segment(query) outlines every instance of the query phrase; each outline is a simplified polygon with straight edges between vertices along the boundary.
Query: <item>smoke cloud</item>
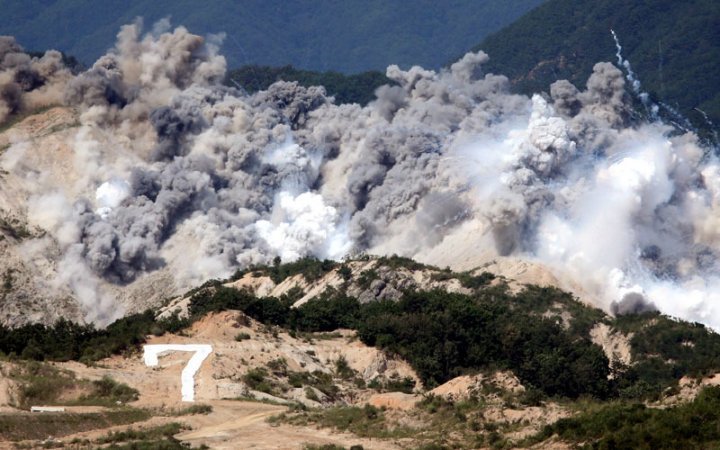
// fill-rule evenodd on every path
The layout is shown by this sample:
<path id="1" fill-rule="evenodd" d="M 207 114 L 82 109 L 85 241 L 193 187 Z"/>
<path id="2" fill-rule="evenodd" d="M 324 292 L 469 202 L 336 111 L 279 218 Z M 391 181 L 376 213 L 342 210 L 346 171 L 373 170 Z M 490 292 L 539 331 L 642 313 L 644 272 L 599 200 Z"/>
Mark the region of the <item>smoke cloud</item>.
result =
<path id="1" fill-rule="evenodd" d="M 70 71 L 63 66 L 61 53 L 52 50 L 47 52 L 41 57 L 32 57 L 24 52 L 21 46 L 11 36 L 0 36 L 0 123 L 4 122 L 12 114 L 17 114 L 43 106 L 61 103 L 65 86 L 71 76 Z"/>
<path id="2" fill-rule="evenodd" d="M 49 179 L 32 193 L 29 220 L 47 231 L 62 249 L 64 263 L 57 281 L 71 287 L 87 311 L 88 319 L 101 322 L 117 315 L 107 287 L 129 285 L 160 269 L 173 273 L 178 290 L 251 264 L 270 263 L 277 255 L 287 262 L 307 255 L 336 259 L 359 252 L 394 253 L 414 257 L 456 242 L 446 237 L 469 232 L 489 237 L 495 248 L 477 248 L 478 253 L 514 255 L 542 262 L 568 278 L 605 309 L 619 314 L 653 309 L 720 328 L 718 254 L 720 250 L 720 163 L 690 131 L 681 133 L 653 117 L 642 121 L 631 106 L 640 82 L 627 91 L 624 72 L 608 62 L 597 63 L 585 86 L 577 87 L 562 79 L 532 98 L 511 93 L 505 76 L 484 73 L 485 52 L 470 53 L 444 71 L 389 66 L 386 74 L 398 85 L 381 87 L 370 105 L 335 104 L 322 87 L 307 88 L 281 81 L 253 95 L 221 85 L 226 61 L 217 53 L 219 37 L 202 38 L 163 22 L 144 36 L 140 22 L 121 28 L 116 47 L 77 77 L 55 64 L 58 54 L 50 51 L 41 59 L 27 57 L 12 39 L 0 39 L 0 119 L 37 104 L 40 90 L 61 85 L 63 102 L 79 111 L 80 127 L 69 136 L 75 177 L 70 187 Z M 12 172 L 30 183 L 31 171 L 16 163 Z"/>

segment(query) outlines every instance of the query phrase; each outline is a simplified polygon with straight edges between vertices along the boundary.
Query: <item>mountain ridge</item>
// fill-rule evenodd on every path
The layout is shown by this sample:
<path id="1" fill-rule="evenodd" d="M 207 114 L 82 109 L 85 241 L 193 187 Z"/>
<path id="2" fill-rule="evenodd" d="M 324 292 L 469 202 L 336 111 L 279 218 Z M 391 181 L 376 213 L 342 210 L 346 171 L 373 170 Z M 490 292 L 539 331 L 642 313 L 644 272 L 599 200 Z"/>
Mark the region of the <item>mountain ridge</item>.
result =
<path id="1" fill-rule="evenodd" d="M 146 0 L 95 2 L 87 0 L 59 0 L 16 3 L 11 0 L 1 0 L 0 34 L 15 35 L 25 48 L 41 50 L 52 47 L 77 57 L 86 64 L 93 62 L 111 46 L 118 27 L 144 16 L 147 26 L 168 17 L 176 24 L 182 24 L 199 34 L 226 33 L 223 49 L 231 68 L 249 64 L 284 66 L 290 64 L 301 69 L 355 73 L 370 70 L 383 70 L 392 63 L 438 67 L 450 57 L 468 47 L 491 31 L 495 31 L 544 0 L 491 1 L 477 2 L 454 0 L 439 3 L 426 0 L 417 2 L 385 1 L 316 2 L 306 0 L 293 2 L 273 1 L 254 1 L 238 3 L 227 0 L 204 2 L 202 9 L 192 0 L 150 2 Z"/>
<path id="2" fill-rule="evenodd" d="M 549 91 L 549 85 L 556 80 L 565 78 L 580 88 L 597 61 L 609 61 L 618 65 L 616 45 L 610 30 L 615 31 L 622 46 L 622 54 L 653 99 L 681 112 L 698 128 L 711 128 L 703 113 L 707 114 L 716 131 L 720 121 L 720 91 L 716 76 L 720 71 L 720 3 L 703 0 L 676 2 L 667 0 L 657 1 L 624 2 L 615 0 L 605 2 L 558 0 L 551 0 L 528 13 L 503 29 L 487 37 L 472 49 L 487 51 L 491 58 L 487 65 L 488 70 L 506 75 L 521 92 Z"/>

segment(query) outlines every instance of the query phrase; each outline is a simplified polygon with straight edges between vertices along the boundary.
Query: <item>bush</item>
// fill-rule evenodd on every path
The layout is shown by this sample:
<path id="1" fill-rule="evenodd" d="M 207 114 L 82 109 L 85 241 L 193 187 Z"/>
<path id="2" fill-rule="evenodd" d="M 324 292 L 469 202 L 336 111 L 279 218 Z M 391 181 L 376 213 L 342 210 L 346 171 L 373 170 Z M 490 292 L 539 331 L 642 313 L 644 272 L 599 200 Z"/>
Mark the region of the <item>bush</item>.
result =
<path id="1" fill-rule="evenodd" d="M 211 405 L 201 404 L 194 404 L 182 409 L 172 414 L 173 416 L 196 415 L 201 414 L 205 415 L 209 414 L 213 411 L 213 407 Z"/>
<path id="2" fill-rule="evenodd" d="M 338 274 L 346 281 L 350 281 L 352 278 L 352 271 L 350 267 L 344 264 L 343 263 L 338 270 Z"/>
<path id="3" fill-rule="evenodd" d="M 190 301 L 189 309 L 192 316 L 196 320 L 208 313 L 229 310 L 241 310 L 247 315 L 261 322 L 276 325 L 285 325 L 288 321 L 291 313 L 289 305 L 284 304 L 276 298 L 258 298 L 248 291 L 219 286 L 220 287 L 204 289 L 194 294 Z"/>
<path id="4" fill-rule="evenodd" d="M 92 399 L 105 400 L 112 403 L 120 402 L 125 403 L 134 401 L 139 398 L 139 392 L 135 389 L 125 384 L 117 382 L 108 376 L 104 376 L 103 378 L 92 382 L 95 391 L 86 399 Z"/>
<path id="5" fill-rule="evenodd" d="M 349 365 L 345 357 L 341 355 L 335 362 L 335 372 L 338 377 L 344 379 L 349 379 L 354 377 L 355 372 Z"/>
<path id="6" fill-rule="evenodd" d="M 72 373 L 59 370 L 49 365 L 33 361 L 28 363 L 19 365 L 9 376 L 19 382 L 21 386 L 19 392 L 20 402 L 23 407 L 28 407 L 38 404 L 50 404 L 56 402 L 63 392 L 74 387 L 77 383 Z"/>
<path id="7" fill-rule="evenodd" d="M 112 431 L 107 435 L 96 440 L 98 444 L 121 443 L 128 441 L 144 440 L 161 438 L 162 437 L 169 438 L 179 433 L 188 428 L 178 423 L 168 423 L 170 424 L 161 425 L 156 427 L 137 430 L 130 428 L 124 431 Z"/>
<path id="8" fill-rule="evenodd" d="M 251 335 L 245 332 L 241 332 L 236 335 L 235 338 L 236 341 L 241 342 L 241 341 L 251 339 Z"/>
<path id="9" fill-rule="evenodd" d="M 250 370 L 241 378 L 251 389 L 270 394 L 274 394 L 274 388 L 273 383 L 269 380 L 267 378 L 269 374 L 264 368 L 255 368 Z"/>
<path id="10" fill-rule="evenodd" d="M 415 387 L 415 381 L 410 377 L 404 377 L 402 378 L 390 378 L 385 384 L 384 389 L 393 392 L 400 392 L 408 394 L 412 393 Z"/>
<path id="11" fill-rule="evenodd" d="M 361 306 L 356 299 L 340 295 L 330 289 L 322 295 L 307 302 L 298 308 L 292 322 L 291 326 L 300 330 L 312 332 L 332 331 L 342 328 L 355 328 Z"/>

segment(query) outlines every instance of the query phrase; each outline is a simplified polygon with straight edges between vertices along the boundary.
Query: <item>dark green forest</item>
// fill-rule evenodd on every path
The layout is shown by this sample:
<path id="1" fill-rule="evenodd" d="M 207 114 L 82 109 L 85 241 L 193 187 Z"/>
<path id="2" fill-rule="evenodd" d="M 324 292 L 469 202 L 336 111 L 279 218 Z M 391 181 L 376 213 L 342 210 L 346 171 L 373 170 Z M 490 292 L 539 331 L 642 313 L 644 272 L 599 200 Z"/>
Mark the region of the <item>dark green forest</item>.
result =
<path id="1" fill-rule="evenodd" d="M 352 75 L 347 75 L 337 72 L 320 72 L 297 69 L 291 66 L 276 67 L 249 65 L 228 72 L 225 82 L 226 85 L 241 87 L 249 93 L 267 89 L 271 84 L 279 80 L 288 81 L 296 81 L 301 85 L 306 87 L 313 86 L 321 86 L 325 87 L 327 94 L 334 96 L 336 104 L 347 103 L 356 103 L 365 105 L 375 98 L 374 93 L 377 88 L 386 84 L 393 84 L 393 82 L 380 72 L 370 71 Z"/>
<path id="2" fill-rule="evenodd" d="M 356 73 L 371 70 L 383 70 L 390 64 L 409 66 L 415 64 L 436 68 L 455 55 L 463 52 L 489 34 L 510 23 L 544 0 L 448 0 L 440 2 L 428 0 L 347 0 L 343 1 L 285 0 L 211 0 L 200 2 L 196 0 L 30 0 L 26 1 L 0 0 L 0 34 L 14 35 L 27 50 L 57 49 L 76 56 L 87 66 L 113 46 L 119 27 L 143 16 L 148 32 L 156 21 L 169 17 L 173 25 L 183 25 L 195 34 L 226 33 L 221 52 L 228 60 L 228 67 L 233 68 L 251 64 L 277 66 L 291 65 L 302 69 Z"/>
<path id="3" fill-rule="evenodd" d="M 699 109 L 707 113 L 717 128 L 720 123 L 720 2 L 713 0 L 639 0 L 630 2 L 618 0 L 550 0 L 502 30 L 484 39 L 475 49 L 482 49 L 491 56 L 486 70 L 507 75 L 519 90 L 526 93 L 544 91 L 548 92 L 550 84 L 558 79 L 568 79 L 579 87 L 583 86 L 596 62 L 607 61 L 617 64 L 615 44 L 610 33 L 611 28 L 617 33 L 623 47 L 623 57 L 629 60 L 645 89 L 656 99 L 678 110 L 692 121 L 696 127 L 709 128 Z"/>
<path id="4" fill-rule="evenodd" d="M 618 0 L 597 1 L 589 0 L 550 0 L 502 30 L 489 36 L 473 49 L 485 50 L 491 56 L 486 70 L 507 75 L 519 91 L 526 93 L 548 91 L 551 83 L 559 79 L 567 79 L 579 87 L 583 87 L 595 63 L 608 60 L 617 65 L 615 44 L 610 33 L 611 28 L 616 32 L 623 47 L 623 57 L 629 60 L 643 87 L 655 100 L 666 104 L 682 113 L 697 127 L 706 130 L 711 128 L 699 110 L 705 111 L 717 128 L 720 123 L 720 85 L 718 78 L 720 67 L 720 3 L 713 0 L 644 0 L 629 2 Z"/>

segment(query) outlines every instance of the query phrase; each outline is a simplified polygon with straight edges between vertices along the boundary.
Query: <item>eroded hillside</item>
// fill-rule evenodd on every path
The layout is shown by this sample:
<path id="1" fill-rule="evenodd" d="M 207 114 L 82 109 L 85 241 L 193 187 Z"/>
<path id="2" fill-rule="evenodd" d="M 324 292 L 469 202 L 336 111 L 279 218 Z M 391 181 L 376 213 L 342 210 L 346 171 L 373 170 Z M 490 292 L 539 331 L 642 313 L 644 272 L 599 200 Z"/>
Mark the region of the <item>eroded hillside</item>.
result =
<path id="1" fill-rule="evenodd" d="M 510 284 L 486 272 L 453 272 L 395 257 L 342 262 L 309 260 L 251 268 L 229 279 L 209 282 L 169 301 L 163 309 L 125 317 L 102 331 L 65 322 L 50 328 L 31 326 L 1 331 L 0 348 L 8 357 L 2 362 L 3 439 L 43 446 L 41 433 L 52 434 L 55 445 L 74 443 L 88 449 L 109 442 L 207 445 L 211 448 L 235 448 L 238 441 L 263 448 L 316 448 L 329 445 L 370 448 L 571 448 L 579 442 L 603 443 L 614 438 L 633 446 L 639 442 L 633 426 L 653 426 L 667 433 L 681 433 L 683 428 L 663 428 L 668 419 L 690 427 L 700 412 L 719 401 L 720 337 L 702 326 L 673 320 L 656 313 L 611 317 L 554 288 Z M 142 344 L 208 344 L 213 350 L 194 377 L 196 407 L 181 403 L 181 373 L 190 355 L 179 352 L 165 354 L 157 367 L 147 367 L 142 356 Z M 63 405 L 67 410 L 46 423 L 27 412 L 28 407 L 39 405 Z M 30 431 L 17 424 L 25 417 L 39 421 Z M 693 439 L 711 443 L 715 436 L 710 430 Z M 686 438 L 675 434 L 668 441 L 652 440 L 659 446 Z M 618 417 L 627 422 L 623 427 L 613 426 Z M 713 414 L 702 420 L 719 421 Z"/>

